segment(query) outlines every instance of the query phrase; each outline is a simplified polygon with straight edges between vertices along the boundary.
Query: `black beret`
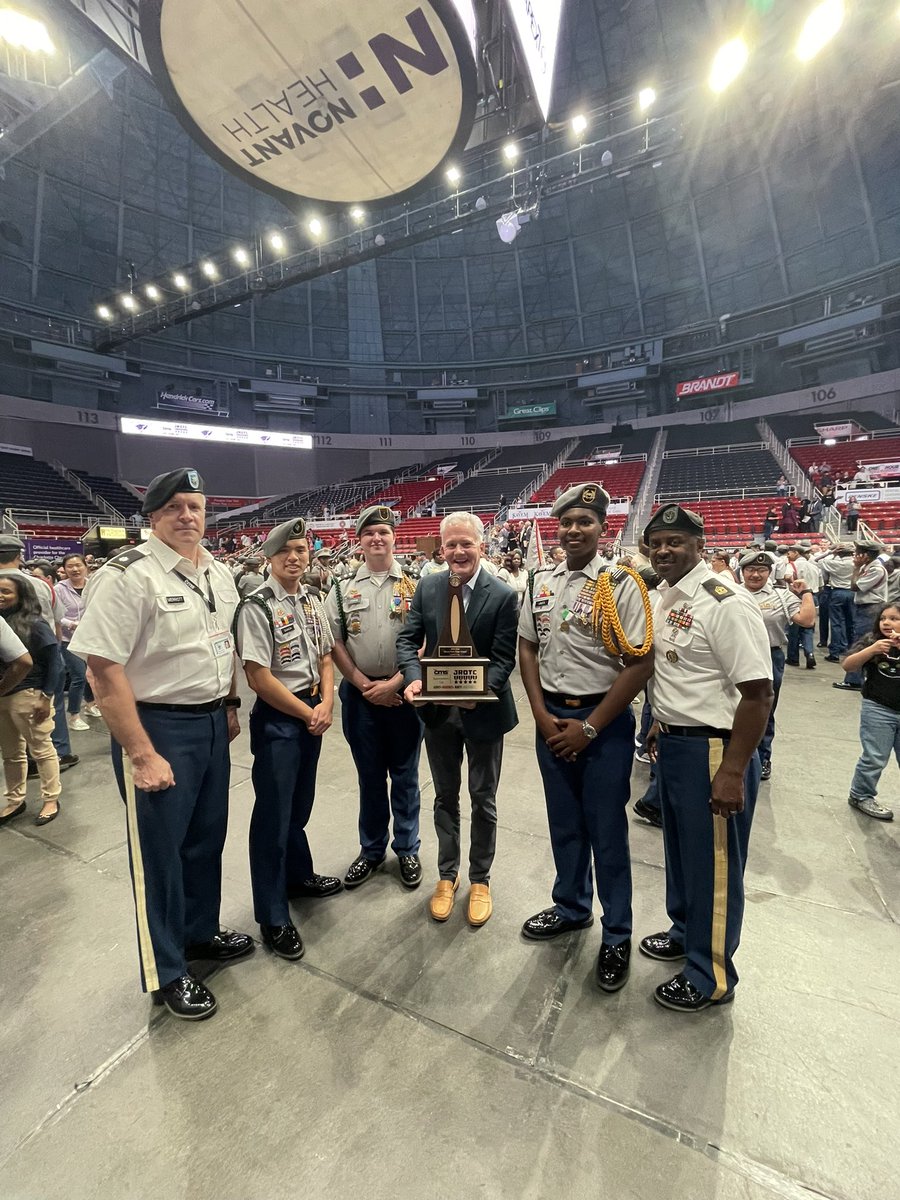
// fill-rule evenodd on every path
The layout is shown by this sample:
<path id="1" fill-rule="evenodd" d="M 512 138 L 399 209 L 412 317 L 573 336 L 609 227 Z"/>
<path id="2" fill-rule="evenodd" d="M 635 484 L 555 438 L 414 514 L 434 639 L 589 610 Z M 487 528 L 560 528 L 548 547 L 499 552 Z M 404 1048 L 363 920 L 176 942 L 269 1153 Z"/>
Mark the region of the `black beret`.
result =
<path id="1" fill-rule="evenodd" d="M 288 541 L 306 537 L 306 521 L 302 518 L 292 518 L 275 527 L 260 547 L 259 552 L 266 557 L 270 558 L 284 548 Z"/>
<path id="2" fill-rule="evenodd" d="M 671 503 L 661 507 L 652 515 L 644 530 L 644 540 L 648 542 L 649 536 L 653 531 L 660 530 L 685 532 L 694 536 L 704 537 L 704 523 L 701 516 L 675 503 Z"/>
<path id="3" fill-rule="evenodd" d="M 375 524 L 386 524 L 395 529 L 396 523 L 396 514 L 390 507 L 383 505 L 375 505 L 363 509 L 360 513 L 356 522 L 355 531 L 357 537 L 365 527 Z"/>
<path id="4" fill-rule="evenodd" d="M 605 519 L 610 500 L 610 496 L 599 483 L 585 483 L 576 485 L 561 494 L 552 507 L 551 516 L 557 518 L 570 508 L 577 507 L 588 509 L 596 512 L 601 519 Z"/>
<path id="5" fill-rule="evenodd" d="M 149 485 L 146 491 L 141 509 L 142 515 L 147 515 L 159 509 L 178 493 L 204 493 L 205 489 L 204 481 L 194 468 L 180 468 L 173 471 L 156 476 Z"/>

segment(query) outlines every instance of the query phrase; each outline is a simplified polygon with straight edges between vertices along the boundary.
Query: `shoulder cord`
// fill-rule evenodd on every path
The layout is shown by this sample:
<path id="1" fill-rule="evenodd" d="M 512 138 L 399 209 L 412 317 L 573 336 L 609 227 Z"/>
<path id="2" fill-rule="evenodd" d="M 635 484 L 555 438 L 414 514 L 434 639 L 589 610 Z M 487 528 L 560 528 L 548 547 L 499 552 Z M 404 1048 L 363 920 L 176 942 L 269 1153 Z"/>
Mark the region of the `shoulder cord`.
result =
<path id="1" fill-rule="evenodd" d="M 340 626 L 342 636 L 341 640 L 346 643 L 347 639 L 348 631 L 347 623 L 339 581 L 335 578 L 333 584 L 336 596 Z"/>
<path id="2" fill-rule="evenodd" d="M 271 633 L 274 641 L 274 623 L 271 612 L 265 600 L 257 597 L 255 593 L 251 593 L 249 596 L 242 598 L 237 607 L 232 623 L 232 635 L 237 646 L 238 620 L 241 612 L 244 606 L 251 603 L 261 608 L 265 611 Z"/>
<path id="3" fill-rule="evenodd" d="M 643 605 L 646 628 L 644 643 L 638 648 L 631 645 L 625 634 L 617 608 L 610 572 L 602 572 L 598 577 L 592 609 L 592 628 L 595 639 L 602 642 L 605 649 L 614 657 L 622 656 L 640 658 L 648 654 L 653 644 L 652 607 L 647 588 L 640 576 L 631 567 L 618 568 L 634 580 L 640 591 Z"/>

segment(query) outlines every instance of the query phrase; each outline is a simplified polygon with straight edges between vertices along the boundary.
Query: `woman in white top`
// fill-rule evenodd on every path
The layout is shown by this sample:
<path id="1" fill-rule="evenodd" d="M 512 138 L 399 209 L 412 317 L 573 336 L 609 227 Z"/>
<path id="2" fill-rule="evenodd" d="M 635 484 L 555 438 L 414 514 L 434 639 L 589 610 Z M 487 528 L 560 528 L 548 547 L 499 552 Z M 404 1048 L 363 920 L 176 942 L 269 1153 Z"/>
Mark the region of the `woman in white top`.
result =
<path id="1" fill-rule="evenodd" d="M 517 594 L 518 603 L 520 610 L 528 585 L 528 574 L 524 567 L 521 553 L 517 550 L 504 556 L 502 571 L 498 573 L 499 577 L 505 581 Z"/>

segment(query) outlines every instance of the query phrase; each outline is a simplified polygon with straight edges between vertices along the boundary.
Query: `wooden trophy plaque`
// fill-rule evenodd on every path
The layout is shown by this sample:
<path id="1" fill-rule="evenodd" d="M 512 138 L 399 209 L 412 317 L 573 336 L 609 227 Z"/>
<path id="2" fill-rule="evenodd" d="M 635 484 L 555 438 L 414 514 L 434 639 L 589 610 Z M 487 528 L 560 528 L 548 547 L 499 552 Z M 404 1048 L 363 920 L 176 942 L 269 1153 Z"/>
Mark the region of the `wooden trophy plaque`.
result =
<path id="1" fill-rule="evenodd" d="M 487 678 L 490 660 L 479 657 L 467 623 L 461 581 L 458 576 L 451 572 L 448 583 L 448 610 L 444 626 L 433 656 L 421 658 L 423 677 L 423 690 L 413 703 L 458 704 L 462 702 L 496 702 L 499 698 L 488 689 Z"/>

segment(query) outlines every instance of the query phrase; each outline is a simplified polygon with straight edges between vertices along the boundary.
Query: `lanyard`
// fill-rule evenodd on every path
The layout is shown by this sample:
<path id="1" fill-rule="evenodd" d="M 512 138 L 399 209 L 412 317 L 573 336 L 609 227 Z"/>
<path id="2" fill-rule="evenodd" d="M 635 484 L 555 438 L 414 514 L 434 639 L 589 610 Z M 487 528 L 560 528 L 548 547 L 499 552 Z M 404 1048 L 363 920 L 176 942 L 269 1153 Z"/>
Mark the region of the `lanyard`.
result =
<path id="1" fill-rule="evenodd" d="M 211 614 L 215 614 L 217 610 L 215 599 L 211 583 L 209 569 L 204 573 L 207 589 L 207 595 L 191 580 L 177 570 L 173 572 L 178 578 L 196 594 L 201 598 Z"/>

